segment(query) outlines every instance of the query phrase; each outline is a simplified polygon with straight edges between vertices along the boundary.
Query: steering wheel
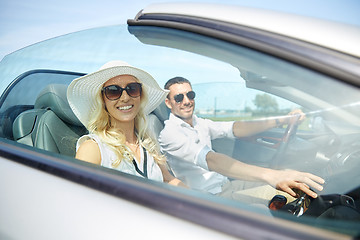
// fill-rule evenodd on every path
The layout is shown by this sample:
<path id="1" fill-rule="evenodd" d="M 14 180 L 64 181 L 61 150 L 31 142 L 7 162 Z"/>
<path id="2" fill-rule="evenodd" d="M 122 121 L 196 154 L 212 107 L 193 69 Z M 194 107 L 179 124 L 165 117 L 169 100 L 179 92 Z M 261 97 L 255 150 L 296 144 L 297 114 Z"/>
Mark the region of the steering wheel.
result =
<path id="1" fill-rule="evenodd" d="M 274 168 L 278 168 L 280 160 L 285 153 L 286 150 L 289 144 L 289 142 L 296 134 L 298 126 L 298 122 L 299 122 L 301 116 L 297 114 L 298 115 L 292 115 L 284 134 L 281 140 L 280 139 L 280 144 L 271 162 L 271 167 Z"/>

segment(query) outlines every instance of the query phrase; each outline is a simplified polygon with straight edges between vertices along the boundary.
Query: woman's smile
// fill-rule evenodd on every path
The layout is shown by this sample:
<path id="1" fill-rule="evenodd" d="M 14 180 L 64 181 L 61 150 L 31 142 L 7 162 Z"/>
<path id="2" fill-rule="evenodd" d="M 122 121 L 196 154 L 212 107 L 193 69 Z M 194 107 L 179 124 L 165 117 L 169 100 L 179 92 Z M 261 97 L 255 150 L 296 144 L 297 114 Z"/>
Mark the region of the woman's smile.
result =
<path id="1" fill-rule="evenodd" d="M 135 106 L 133 105 L 129 105 L 125 106 L 121 106 L 116 108 L 120 110 L 122 111 L 126 111 L 130 110 Z"/>

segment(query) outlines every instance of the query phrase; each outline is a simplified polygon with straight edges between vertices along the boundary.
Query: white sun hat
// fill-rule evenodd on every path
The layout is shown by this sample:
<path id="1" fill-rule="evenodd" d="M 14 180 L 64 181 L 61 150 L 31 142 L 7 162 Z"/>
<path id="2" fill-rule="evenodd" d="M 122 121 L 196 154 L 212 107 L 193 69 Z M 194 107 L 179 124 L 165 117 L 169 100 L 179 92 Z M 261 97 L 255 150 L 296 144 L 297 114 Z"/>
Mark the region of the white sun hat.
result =
<path id="1" fill-rule="evenodd" d="M 148 73 L 140 69 L 133 67 L 126 62 L 115 60 L 117 61 L 111 61 L 105 64 L 97 71 L 78 78 L 73 80 L 68 87 L 67 92 L 67 99 L 72 110 L 77 117 L 84 126 L 87 126 L 90 119 L 91 115 L 96 109 L 95 96 L 100 90 L 105 82 L 114 77 L 121 75 L 130 75 L 135 77 L 142 83 L 142 87 L 148 98 L 148 101 L 144 108 L 144 114 L 148 115 L 150 113 L 161 103 L 164 101 L 169 91 L 161 88 L 159 86 L 155 79 Z"/>

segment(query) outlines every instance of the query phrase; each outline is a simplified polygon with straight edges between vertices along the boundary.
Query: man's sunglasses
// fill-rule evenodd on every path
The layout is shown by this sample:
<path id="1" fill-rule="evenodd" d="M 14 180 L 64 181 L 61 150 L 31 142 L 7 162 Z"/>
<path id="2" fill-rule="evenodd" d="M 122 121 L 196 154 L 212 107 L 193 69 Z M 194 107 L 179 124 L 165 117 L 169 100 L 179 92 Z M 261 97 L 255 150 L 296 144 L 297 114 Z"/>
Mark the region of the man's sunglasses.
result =
<path id="1" fill-rule="evenodd" d="M 174 96 L 174 100 L 178 103 L 182 102 L 184 98 L 184 94 L 178 94 Z M 194 91 L 190 91 L 186 93 L 186 95 L 189 100 L 193 100 L 194 99 L 196 94 L 195 93 Z"/>
<path id="2" fill-rule="evenodd" d="M 142 92 L 142 87 L 141 83 L 133 82 L 135 83 L 130 83 L 124 88 L 121 87 L 117 85 L 112 85 L 102 88 L 102 92 L 106 97 L 107 99 L 112 100 L 116 100 L 120 98 L 124 90 L 125 90 L 127 94 L 131 97 L 135 98 L 140 96 Z"/>

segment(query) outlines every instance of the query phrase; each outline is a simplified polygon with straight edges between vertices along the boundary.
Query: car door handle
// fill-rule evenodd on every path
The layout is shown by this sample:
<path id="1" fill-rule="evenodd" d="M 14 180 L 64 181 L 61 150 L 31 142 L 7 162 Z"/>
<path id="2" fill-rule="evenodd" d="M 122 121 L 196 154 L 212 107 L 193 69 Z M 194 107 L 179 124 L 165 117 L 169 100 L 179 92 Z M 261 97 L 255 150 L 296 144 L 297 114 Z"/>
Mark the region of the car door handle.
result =
<path id="1" fill-rule="evenodd" d="M 261 138 L 257 138 L 256 141 L 257 143 L 270 147 L 276 147 L 277 143 L 278 145 L 279 139 L 271 138 L 265 138 L 259 137 Z"/>

